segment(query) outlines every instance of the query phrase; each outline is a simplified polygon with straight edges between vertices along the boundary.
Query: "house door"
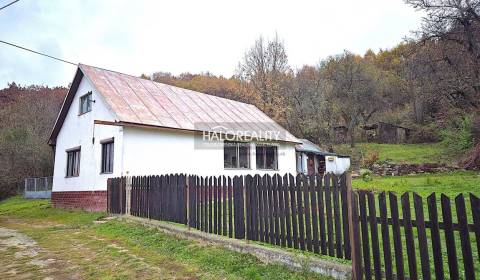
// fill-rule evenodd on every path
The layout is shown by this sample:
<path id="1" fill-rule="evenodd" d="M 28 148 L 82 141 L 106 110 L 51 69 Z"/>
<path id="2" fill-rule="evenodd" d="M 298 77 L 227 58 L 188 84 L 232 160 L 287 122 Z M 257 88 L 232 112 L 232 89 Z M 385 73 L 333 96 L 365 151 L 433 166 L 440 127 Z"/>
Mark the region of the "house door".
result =
<path id="1" fill-rule="evenodd" d="M 315 164 L 314 155 L 312 154 L 308 154 L 307 165 L 307 174 L 310 175 L 314 175 L 315 173 Z"/>
<path id="2" fill-rule="evenodd" d="M 323 175 L 325 173 L 326 169 L 325 156 L 318 155 L 317 158 L 318 163 L 317 172 L 319 175 Z"/>

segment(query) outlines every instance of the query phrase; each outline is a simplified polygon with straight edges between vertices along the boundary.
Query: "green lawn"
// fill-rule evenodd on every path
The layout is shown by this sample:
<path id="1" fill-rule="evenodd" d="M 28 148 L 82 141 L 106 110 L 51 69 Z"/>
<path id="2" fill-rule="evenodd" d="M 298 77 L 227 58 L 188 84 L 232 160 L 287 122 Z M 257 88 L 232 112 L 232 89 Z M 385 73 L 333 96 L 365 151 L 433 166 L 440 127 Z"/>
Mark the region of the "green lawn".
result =
<path id="1" fill-rule="evenodd" d="M 440 200 L 440 194 L 443 193 L 450 197 L 453 222 L 457 223 L 457 217 L 454 198 L 461 193 L 465 194 L 466 201 L 467 219 L 469 223 L 473 223 L 470 202 L 468 194 L 470 192 L 480 197 L 480 173 L 476 172 L 450 172 L 452 173 L 430 174 L 421 174 L 408 176 L 380 177 L 374 176 L 372 181 L 366 182 L 359 178 L 352 181 L 354 188 L 372 190 L 377 193 L 383 191 L 392 191 L 398 194 L 399 215 L 402 219 L 403 210 L 399 196 L 405 192 L 415 192 L 423 197 L 424 214 L 427 221 L 428 219 L 428 209 L 425 198 L 433 192 L 437 193 L 437 209 L 439 216 L 439 220 L 443 221 Z M 463 258 L 461 249 L 462 247 L 458 231 L 455 231 L 454 235 L 460 279 L 465 279 L 464 275 Z M 480 266 L 478 262 L 479 257 L 476 248 L 476 241 L 474 233 L 470 233 L 470 236 L 476 276 L 480 275 Z M 448 262 L 445 239 L 443 231 L 441 231 L 442 254 L 443 264 L 446 279 L 449 279 L 448 272 Z M 420 258 L 418 250 L 417 229 L 415 226 L 413 231 L 416 253 L 417 268 L 420 274 Z M 403 228 L 402 231 L 402 239 L 405 271 L 408 271 L 407 264 L 407 257 L 405 245 L 405 239 Z M 413 220 L 415 218 L 415 213 L 412 195 L 410 195 L 410 209 Z M 432 274 L 434 270 L 433 253 L 429 245 L 430 264 Z M 431 239 L 430 230 L 427 230 L 427 238 L 430 245 Z M 387 215 L 390 216 L 390 204 L 387 196 L 387 208 L 389 211 Z M 390 227 L 390 244 L 393 244 L 392 233 Z M 380 248 L 382 248 L 382 242 L 380 238 Z M 380 226 L 377 232 L 381 233 Z"/>
<path id="2" fill-rule="evenodd" d="M 26 200 L 16 197 L 0 202 L 0 250 L 10 242 L 2 243 L 2 238 L 10 238 L 1 234 L 5 230 L 14 230 L 31 238 L 37 243 L 33 249 L 37 253 L 26 252 L 24 247 L 7 246 L 0 260 L 0 274 L 10 276 L 15 279 L 43 279 L 47 276 L 60 279 L 70 278 L 75 279 L 326 279 L 305 271 L 293 271 L 279 265 L 271 265 L 263 264 L 251 255 L 238 253 L 206 243 L 179 239 L 156 230 L 133 223 L 122 222 L 117 220 L 103 220 L 105 213 L 89 213 L 81 211 L 71 211 L 52 208 L 48 200 Z M 47 266 L 33 265 L 36 263 L 47 263 Z"/>
<path id="3" fill-rule="evenodd" d="M 372 181 L 366 182 L 359 178 L 353 180 L 352 183 L 355 188 L 375 190 L 376 191 L 393 191 L 400 194 L 408 191 L 411 192 L 415 192 L 425 197 L 434 192 L 439 193 L 443 193 L 452 197 L 460 193 L 473 193 L 478 196 L 480 195 L 480 173 L 472 171 L 464 171 L 460 172 L 456 172 L 429 174 L 421 174 L 401 176 L 386 176 L 384 177 L 374 176 Z"/>
<path id="4" fill-rule="evenodd" d="M 404 144 L 388 144 L 366 143 L 358 143 L 355 148 L 352 148 L 346 144 L 335 146 L 335 151 L 339 153 L 353 156 L 359 159 L 366 156 L 369 152 L 376 151 L 379 153 L 379 161 L 389 160 L 398 163 L 410 163 L 414 164 L 429 163 L 441 163 L 452 164 L 452 160 L 455 161 L 455 157 L 448 153 L 441 143 Z"/>

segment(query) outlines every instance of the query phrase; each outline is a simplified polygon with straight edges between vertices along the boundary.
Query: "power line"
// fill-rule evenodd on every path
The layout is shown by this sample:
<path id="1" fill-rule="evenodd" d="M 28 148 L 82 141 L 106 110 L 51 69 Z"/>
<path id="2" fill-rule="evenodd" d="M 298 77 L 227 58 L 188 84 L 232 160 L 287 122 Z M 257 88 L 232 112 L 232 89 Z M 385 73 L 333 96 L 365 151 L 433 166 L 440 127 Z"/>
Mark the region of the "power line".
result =
<path id="1" fill-rule="evenodd" d="M 1 10 L 8 7 L 8 6 L 12 5 L 17 2 L 21 0 L 14 0 L 16 1 L 11 2 L 8 4 L 4 6 L 0 7 L 0 11 Z"/>
<path id="2" fill-rule="evenodd" d="M 16 45 L 15 44 L 0 40 L 0 44 L 1 43 L 15 47 L 20 49 L 34 53 L 40 55 L 53 59 L 66 63 L 71 64 L 77 66 L 77 63 L 72 63 L 74 62 L 69 61 L 59 58 L 46 54 L 36 51 L 20 46 Z M 20 0 L 16 0 L 18 1 Z"/>

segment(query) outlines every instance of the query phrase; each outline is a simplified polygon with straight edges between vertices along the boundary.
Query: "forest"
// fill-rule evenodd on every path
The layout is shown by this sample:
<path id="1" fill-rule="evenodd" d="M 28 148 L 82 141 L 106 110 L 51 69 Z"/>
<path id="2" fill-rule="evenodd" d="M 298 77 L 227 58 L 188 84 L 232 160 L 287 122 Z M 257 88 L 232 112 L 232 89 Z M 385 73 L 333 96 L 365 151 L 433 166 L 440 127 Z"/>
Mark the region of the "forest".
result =
<path id="1" fill-rule="evenodd" d="M 409 141 L 413 143 L 441 142 L 447 150 L 456 155 L 460 166 L 471 169 L 479 168 L 480 146 L 477 140 L 480 133 L 479 105 L 480 101 L 480 1 L 426 0 L 406 0 L 405 3 L 425 13 L 422 25 L 393 48 L 356 54 L 346 50 L 322 59 L 318 63 L 295 68 L 289 64 L 285 43 L 280 34 L 275 34 L 271 38 L 259 37 L 246 51 L 232 77 L 217 76 L 210 73 L 172 75 L 168 71 L 142 74 L 143 78 L 249 103 L 255 105 L 299 138 L 306 138 L 329 150 L 335 150 L 333 127 L 340 125 L 346 127 L 349 145 L 353 147 L 364 139 L 361 128 L 378 120 L 411 128 L 413 133 Z M 25 177 L 50 176 L 53 172 L 53 150 L 46 143 L 67 91 L 64 87 L 51 88 L 37 85 L 23 86 L 13 82 L 0 92 L 0 197 L 14 193 Z"/>

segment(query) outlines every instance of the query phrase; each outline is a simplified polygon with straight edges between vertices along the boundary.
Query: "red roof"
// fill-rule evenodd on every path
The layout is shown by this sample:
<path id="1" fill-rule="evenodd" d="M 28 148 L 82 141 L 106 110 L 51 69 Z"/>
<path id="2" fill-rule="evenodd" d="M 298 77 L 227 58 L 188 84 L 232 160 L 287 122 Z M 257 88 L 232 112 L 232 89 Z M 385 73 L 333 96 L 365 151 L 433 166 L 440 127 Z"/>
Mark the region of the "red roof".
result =
<path id="1" fill-rule="evenodd" d="M 69 99 L 69 95 L 74 95 L 79 83 L 78 79 L 85 76 L 103 98 L 109 108 L 116 117 L 116 121 L 123 123 L 129 123 L 185 130 L 217 132 L 238 134 L 244 132 L 260 135 L 264 135 L 268 131 L 278 132 L 278 138 L 272 140 L 297 143 L 300 141 L 253 105 L 227 99 L 177 87 L 155 82 L 137 77 L 87 65 L 80 64 L 72 86 L 67 96 L 54 128 L 49 142 L 53 144 L 71 103 L 73 96 Z"/>

